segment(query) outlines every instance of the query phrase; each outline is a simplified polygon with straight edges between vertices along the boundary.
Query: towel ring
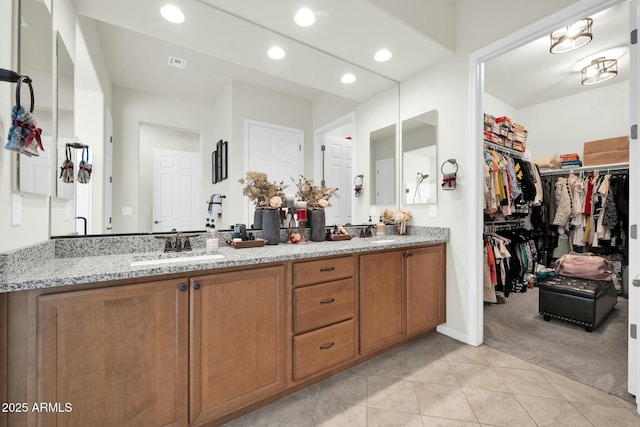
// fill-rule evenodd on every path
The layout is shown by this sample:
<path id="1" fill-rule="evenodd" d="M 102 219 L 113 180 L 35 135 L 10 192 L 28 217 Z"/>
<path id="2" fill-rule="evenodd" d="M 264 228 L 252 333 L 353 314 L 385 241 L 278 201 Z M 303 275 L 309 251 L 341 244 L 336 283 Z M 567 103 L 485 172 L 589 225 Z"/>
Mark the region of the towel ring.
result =
<path id="1" fill-rule="evenodd" d="M 450 163 L 455 166 L 455 170 L 447 173 L 457 173 L 458 169 L 458 164 L 456 160 L 457 159 L 449 159 L 442 163 L 441 168 L 441 172 L 444 176 L 444 173 L 445 175 L 444 168 L 448 163 Z"/>

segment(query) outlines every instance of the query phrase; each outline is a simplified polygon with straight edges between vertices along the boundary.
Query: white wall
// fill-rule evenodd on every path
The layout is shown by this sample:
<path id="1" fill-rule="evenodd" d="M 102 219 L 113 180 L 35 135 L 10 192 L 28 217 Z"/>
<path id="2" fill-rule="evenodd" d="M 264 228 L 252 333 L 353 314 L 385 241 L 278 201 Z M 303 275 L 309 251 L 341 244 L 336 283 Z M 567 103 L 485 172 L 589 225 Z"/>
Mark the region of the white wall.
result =
<path id="1" fill-rule="evenodd" d="M 582 159 L 584 142 L 600 139 L 629 135 L 629 113 L 630 97 L 629 80 L 621 82 L 592 89 L 579 94 L 536 105 L 518 110 L 521 122 L 528 130 L 527 148 L 532 152 L 533 158 L 546 156 L 555 153 L 578 153 Z"/>
<path id="2" fill-rule="evenodd" d="M 113 93 L 114 151 L 113 182 L 113 233 L 135 233 L 142 225 L 140 216 L 139 189 L 139 178 L 138 174 L 139 162 L 145 160 L 140 158 L 139 123 L 156 124 L 200 133 L 201 141 L 213 140 L 215 138 L 211 124 L 212 107 L 174 99 L 152 95 L 129 89 L 114 87 Z M 131 207 L 134 215 L 122 216 L 122 207 Z M 203 159 L 203 172 L 210 170 L 210 159 Z M 203 216 L 205 206 L 203 200 Z"/>
<path id="3" fill-rule="evenodd" d="M 401 83 L 401 119 L 405 120 L 432 110 L 438 110 L 438 146 L 437 150 L 438 166 L 446 159 L 456 159 L 459 165 L 457 190 L 451 191 L 440 191 L 441 176 L 436 182 L 438 202 L 436 206 L 436 215 L 431 218 L 429 205 L 410 205 L 406 206 L 413 214 L 412 225 L 450 227 L 450 240 L 447 246 L 447 318 L 446 327 L 461 335 L 467 334 L 468 286 L 476 286 L 478 279 L 468 277 L 467 261 L 469 240 L 466 216 L 470 213 L 480 212 L 480 207 L 475 208 L 467 205 L 467 193 L 470 188 L 469 178 L 465 173 L 471 160 L 466 146 L 468 139 L 467 131 L 468 91 L 468 70 L 467 57 L 463 55 L 455 55 L 445 61 Z"/>

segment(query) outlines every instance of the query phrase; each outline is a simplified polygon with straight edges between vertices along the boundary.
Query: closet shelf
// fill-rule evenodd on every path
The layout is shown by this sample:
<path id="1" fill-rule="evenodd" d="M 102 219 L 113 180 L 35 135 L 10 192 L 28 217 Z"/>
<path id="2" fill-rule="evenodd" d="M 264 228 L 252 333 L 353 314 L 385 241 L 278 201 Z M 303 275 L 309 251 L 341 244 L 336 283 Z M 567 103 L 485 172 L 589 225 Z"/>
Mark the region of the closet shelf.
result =
<path id="1" fill-rule="evenodd" d="M 628 170 L 629 166 L 628 162 L 623 163 L 607 164 L 600 165 L 588 166 L 579 167 L 559 169 L 547 170 L 541 170 L 540 173 L 542 175 L 560 175 L 572 173 L 576 173 L 592 171 L 597 170 L 603 172 L 608 172 L 616 170 Z"/>
<path id="2" fill-rule="evenodd" d="M 520 151 L 516 150 L 497 144 L 484 140 L 485 149 L 489 149 L 502 152 L 518 158 L 523 159 L 525 153 Z"/>

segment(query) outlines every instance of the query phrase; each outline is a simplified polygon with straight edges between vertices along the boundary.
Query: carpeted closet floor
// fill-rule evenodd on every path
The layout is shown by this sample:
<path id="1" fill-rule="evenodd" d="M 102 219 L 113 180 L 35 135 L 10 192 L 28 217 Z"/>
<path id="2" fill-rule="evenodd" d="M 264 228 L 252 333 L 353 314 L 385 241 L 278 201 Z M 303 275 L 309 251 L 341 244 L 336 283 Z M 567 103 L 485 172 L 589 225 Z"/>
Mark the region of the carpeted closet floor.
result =
<path id="1" fill-rule="evenodd" d="M 585 331 L 583 327 L 558 320 L 544 321 L 538 310 L 538 287 L 523 293 L 513 293 L 508 296 L 506 304 L 484 304 L 484 343 L 493 348 L 518 357 L 545 368 L 629 401 L 633 401 L 633 396 L 627 392 L 627 325 L 628 301 L 620 296 L 613 311 L 604 322 L 591 333 Z"/>

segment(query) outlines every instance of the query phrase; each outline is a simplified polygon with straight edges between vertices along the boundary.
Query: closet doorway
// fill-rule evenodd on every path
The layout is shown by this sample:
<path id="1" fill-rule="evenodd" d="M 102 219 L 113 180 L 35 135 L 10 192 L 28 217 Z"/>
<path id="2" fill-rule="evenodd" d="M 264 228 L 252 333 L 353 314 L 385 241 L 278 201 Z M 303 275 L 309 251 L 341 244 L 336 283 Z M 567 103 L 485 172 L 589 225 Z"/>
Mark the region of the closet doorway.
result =
<path id="1" fill-rule="evenodd" d="M 506 111 L 487 111 L 488 106 L 495 107 L 501 104 L 482 91 L 489 78 L 489 61 L 498 60 L 504 54 L 536 40 L 546 38 L 548 48 L 549 33 L 562 26 L 587 16 L 593 16 L 604 12 L 609 8 L 623 8 L 636 14 L 637 8 L 635 0 L 630 2 L 622 1 L 587 1 L 575 4 L 543 20 L 472 55 L 470 74 L 472 78 L 472 88 L 471 100 L 473 112 L 471 120 L 472 134 L 477 136 L 469 148 L 477 161 L 473 166 L 473 174 L 476 178 L 476 191 L 469 191 L 470 206 L 482 206 L 483 182 L 482 146 L 483 112 L 498 115 L 517 116 L 519 109 L 505 107 Z M 470 306 L 469 341 L 478 344 L 484 342 L 483 329 L 484 325 L 482 283 L 477 283 L 475 288 L 470 290 L 469 298 Z M 634 169 L 638 166 L 636 149 L 632 140 L 630 154 L 630 177 L 631 185 L 630 218 L 637 218 L 638 201 L 633 199 L 637 181 Z M 630 339 L 628 352 L 629 362 L 628 391 L 634 392 L 637 379 L 635 345 L 635 341 Z M 470 250 L 471 277 L 482 277 L 482 253 L 475 247 Z M 620 135 L 628 135 L 629 124 L 637 121 L 637 108 L 632 111 L 631 120 L 628 119 L 628 105 L 622 97 L 620 102 L 626 121 Z M 638 310 L 637 298 L 633 286 L 629 285 L 629 322 L 634 323 L 633 317 Z M 637 71 L 631 73 L 630 89 L 626 88 L 626 94 L 631 93 L 631 104 L 635 105 L 638 96 L 637 89 Z M 481 214 L 470 220 L 470 226 L 473 235 L 481 236 L 483 231 L 483 218 Z M 630 239 L 628 259 L 635 259 L 638 255 L 637 241 Z M 638 274 L 637 266 L 629 265 L 629 282 Z M 637 61 L 637 52 L 631 52 L 623 60 Z M 582 149 L 565 151 L 559 145 L 554 151 L 560 153 L 577 151 L 582 154 Z M 523 66 L 523 70 L 535 74 L 537 70 Z M 584 126 L 588 127 L 590 123 L 588 118 L 583 117 Z M 545 153 L 538 151 L 532 157 L 542 157 Z M 586 333 L 576 326 L 575 334 Z M 626 27 L 628 19 L 619 24 Z M 628 31 L 624 42 L 628 45 Z M 528 148 L 535 150 L 535 143 Z M 598 36 L 594 28 L 594 38 Z M 591 139 L 601 139 L 599 135 Z M 526 330 L 522 337 L 526 340 Z M 597 99 L 590 102 L 597 103 Z M 602 124 L 595 121 L 595 125 Z M 619 135 L 606 135 L 610 137 Z"/>

